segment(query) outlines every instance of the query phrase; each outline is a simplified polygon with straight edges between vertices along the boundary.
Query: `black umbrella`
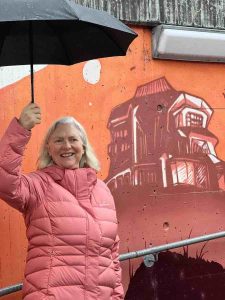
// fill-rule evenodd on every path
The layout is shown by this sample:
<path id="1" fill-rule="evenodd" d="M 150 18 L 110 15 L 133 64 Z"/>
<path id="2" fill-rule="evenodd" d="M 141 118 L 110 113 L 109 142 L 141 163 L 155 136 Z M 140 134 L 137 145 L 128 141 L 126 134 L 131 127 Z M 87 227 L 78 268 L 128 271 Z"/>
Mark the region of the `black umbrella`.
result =
<path id="1" fill-rule="evenodd" d="M 31 64 L 31 86 L 32 102 L 34 102 L 33 77 L 33 64 L 49 64 L 70 65 L 91 59 L 125 55 L 130 44 L 137 35 L 137 34 L 124 24 L 107 13 L 76 4 L 71 0 L 0 0 L 0 66 L 24 65 Z"/>

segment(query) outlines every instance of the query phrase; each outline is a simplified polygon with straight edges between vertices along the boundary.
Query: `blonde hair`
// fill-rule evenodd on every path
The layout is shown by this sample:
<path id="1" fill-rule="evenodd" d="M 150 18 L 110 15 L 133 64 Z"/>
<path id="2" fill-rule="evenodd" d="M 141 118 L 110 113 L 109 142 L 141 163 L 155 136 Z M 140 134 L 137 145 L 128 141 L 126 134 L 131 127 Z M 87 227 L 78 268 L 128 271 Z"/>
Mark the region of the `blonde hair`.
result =
<path id="1" fill-rule="evenodd" d="M 88 140 L 86 132 L 82 125 L 74 118 L 70 116 L 66 116 L 68 117 L 63 117 L 55 121 L 49 128 L 42 143 L 40 150 L 39 155 L 37 162 L 37 169 L 42 169 L 53 164 L 53 162 L 51 157 L 48 152 L 47 145 L 51 136 L 56 129 L 59 124 L 70 124 L 74 126 L 79 131 L 82 142 L 85 150 L 83 155 L 79 164 L 80 168 L 89 167 L 94 168 L 97 172 L 100 168 L 100 165 L 98 160 L 95 154 L 93 149 Z"/>

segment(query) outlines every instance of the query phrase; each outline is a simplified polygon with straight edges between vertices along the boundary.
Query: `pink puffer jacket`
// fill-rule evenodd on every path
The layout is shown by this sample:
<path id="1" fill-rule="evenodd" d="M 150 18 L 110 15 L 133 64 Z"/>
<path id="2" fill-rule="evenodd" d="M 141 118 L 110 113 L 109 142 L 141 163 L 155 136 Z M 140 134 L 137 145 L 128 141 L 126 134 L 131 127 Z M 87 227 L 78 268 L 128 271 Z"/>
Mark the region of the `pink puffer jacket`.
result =
<path id="1" fill-rule="evenodd" d="M 51 166 L 39 171 L 25 175 L 21 174 L 21 165 L 24 149 L 29 140 L 31 133 L 19 125 L 14 118 L 0 142 L 0 197 L 9 204 L 24 214 L 27 230 L 28 250 L 23 291 L 23 300 L 118 300 L 123 299 L 123 289 L 121 283 L 121 271 L 118 259 L 118 248 L 119 240 L 117 234 L 117 221 L 114 203 L 111 193 L 103 182 L 97 179 L 95 171 L 90 168 L 84 168 L 72 170 Z"/>

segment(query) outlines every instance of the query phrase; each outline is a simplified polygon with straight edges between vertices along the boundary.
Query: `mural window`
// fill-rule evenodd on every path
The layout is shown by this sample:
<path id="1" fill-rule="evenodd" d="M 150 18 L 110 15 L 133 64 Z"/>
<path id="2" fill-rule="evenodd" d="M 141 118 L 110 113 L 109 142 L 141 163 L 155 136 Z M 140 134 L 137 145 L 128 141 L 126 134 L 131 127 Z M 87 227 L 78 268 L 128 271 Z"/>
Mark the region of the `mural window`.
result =
<path id="1" fill-rule="evenodd" d="M 200 115 L 195 113 L 189 112 L 186 115 L 186 126 L 189 127 L 203 127 L 203 117 Z"/>
<path id="2" fill-rule="evenodd" d="M 109 144 L 108 147 L 108 153 L 112 155 L 116 154 L 117 152 L 117 144 L 115 143 L 113 144 Z"/>
<path id="3" fill-rule="evenodd" d="M 156 177 L 155 174 L 147 170 L 138 170 L 137 177 L 138 175 L 138 184 L 141 185 L 152 183 L 156 181 Z"/>
<path id="4" fill-rule="evenodd" d="M 146 183 L 152 183 L 156 182 L 156 174 L 152 172 L 148 171 L 145 173 L 145 177 L 147 177 L 145 179 Z"/>
<path id="5" fill-rule="evenodd" d="M 176 128 L 183 127 L 184 127 L 182 114 L 180 113 L 176 116 L 175 120 L 175 124 Z"/>
<path id="6" fill-rule="evenodd" d="M 135 170 L 134 173 L 134 185 L 138 185 L 138 170 Z"/>
<path id="7" fill-rule="evenodd" d="M 142 185 L 144 182 L 144 172 L 141 170 L 139 170 L 138 175 L 138 181 L 139 185 Z"/>
<path id="8" fill-rule="evenodd" d="M 127 151 L 130 147 L 127 143 L 123 143 L 122 145 L 121 143 L 121 152 Z"/>
<path id="9" fill-rule="evenodd" d="M 196 168 L 195 166 L 196 172 L 195 170 L 196 176 L 195 174 L 196 180 L 196 185 L 197 187 L 206 189 L 208 186 L 208 178 L 207 174 L 208 174 L 206 165 L 202 164 L 196 164 Z"/>
<path id="10" fill-rule="evenodd" d="M 121 152 L 123 152 L 127 150 L 128 148 L 128 147 L 127 143 L 125 143 L 121 145 Z"/>
<path id="11" fill-rule="evenodd" d="M 131 178 L 130 173 L 126 173 L 124 176 L 124 184 L 130 185 L 131 181 Z"/>
<path id="12" fill-rule="evenodd" d="M 137 126 L 137 156 L 138 160 L 142 160 L 145 156 L 146 158 L 147 152 L 147 144 L 146 135 L 144 131 L 138 123 Z"/>
<path id="13" fill-rule="evenodd" d="M 114 179 L 112 180 L 108 183 L 109 190 L 110 189 L 112 191 L 114 191 L 117 187 L 116 180 Z"/>
<path id="14" fill-rule="evenodd" d="M 118 188 L 123 186 L 123 181 L 124 183 L 123 176 L 121 175 L 116 178 L 117 184 L 117 186 Z"/>
<path id="15" fill-rule="evenodd" d="M 115 132 L 113 132 L 113 140 L 116 141 L 117 133 Z"/>
<path id="16" fill-rule="evenodd" d="M 208 187 L 207 166 L 204 164 L 199 163 L 195 162 L 178 161 L 172 163 L 171 166 L 173 182 L 174 185 L 178 184 L 191 185 L 195 186 L 199 188 L 207 189 Z"/>
<path id="17" fill-rule="evenodd" d="M 117 152 L 117 144 L 115 144 L 114 147 L 114 154 L 118 153 Z"/>
<path id="18" fill-rule="evenodd" d="M 176 184 L 184 184 L 193 185 L 195 184 L 194 177 L 194 166 L 192 162 L 178 161 L 176 162 L 171 164 L 172 173 L 173 183 Z"/>
<path id="19" fill-rule="evenodd" d="M 210 154 L 210 150 L 207 142 L 202 140 L 193 140 L 192 143 L 192 153 L 201 153 Z"/>
<path id="20" fill-rule="evenodd" d="M 126 143 L 122 144 L 124 145 L 123 148 L 122 152 L 123 151 L 127 151 L 130 147 L 130 145 Z"/>
<path id="21" fill-rule="evenodd" d="M 219 179 L 218 181 L 220 189 L 225 190 L 225 178 L 223 174 Z"/>

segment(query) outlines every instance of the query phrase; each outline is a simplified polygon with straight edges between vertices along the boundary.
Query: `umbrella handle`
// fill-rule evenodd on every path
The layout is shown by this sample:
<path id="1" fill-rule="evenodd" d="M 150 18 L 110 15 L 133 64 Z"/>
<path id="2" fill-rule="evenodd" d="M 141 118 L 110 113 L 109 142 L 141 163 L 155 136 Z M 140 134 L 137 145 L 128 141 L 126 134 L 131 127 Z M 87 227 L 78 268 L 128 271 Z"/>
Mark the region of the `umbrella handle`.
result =
<path id="1" fill-rule="evenodd" d="M 31 86 L 31 103 L 34 103 L 34 84 L 33 67 L 33 32 L 32 21 L 29 21 L 29 46 L 30 62 L 30 70 Z"/>

